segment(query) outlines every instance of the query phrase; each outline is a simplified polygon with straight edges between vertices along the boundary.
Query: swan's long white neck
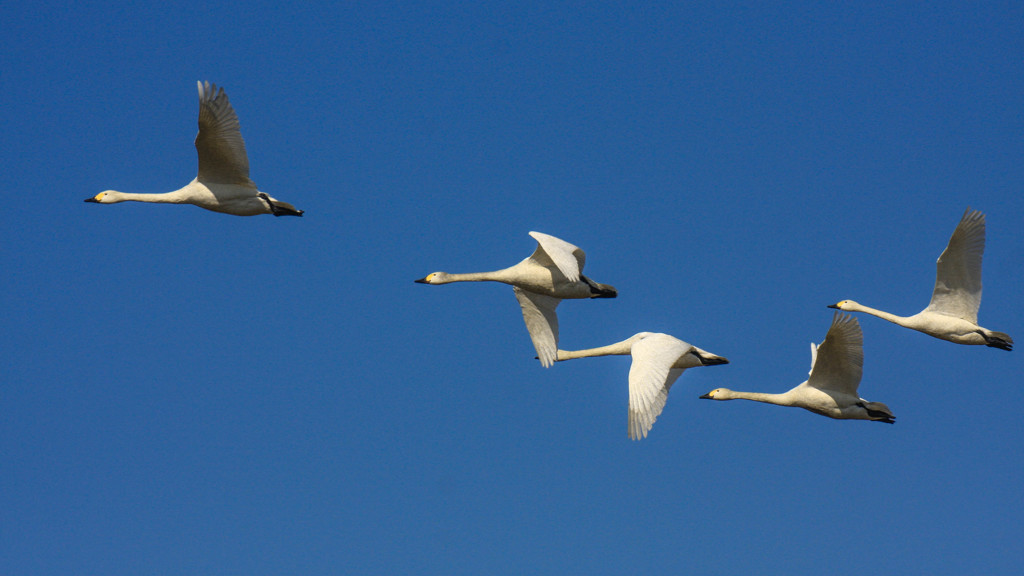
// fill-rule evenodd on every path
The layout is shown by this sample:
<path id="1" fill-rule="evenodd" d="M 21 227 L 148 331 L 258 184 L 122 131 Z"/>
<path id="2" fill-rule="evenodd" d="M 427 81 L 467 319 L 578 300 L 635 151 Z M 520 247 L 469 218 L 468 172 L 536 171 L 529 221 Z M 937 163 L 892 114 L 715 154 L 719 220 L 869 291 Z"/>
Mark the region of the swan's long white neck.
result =
<path id="1" fill-rule="evenodd" d="M 484 272 L 468 273 L 446 273 L 443 278 L 443 283 L 494 281 L 511 284 L 514 279 L 508 272 L 509 268 L 500 270 Z"/>
<path id="2" fill-rule="evenodd" d="M 560 361 L 578 358 L 603 356 L 614 355 L 630 355 L 633 342 L 633 338 L 627 340 L 606 346 L 575 351 L 557 350 L 557 354 L 556 361 Z"/>
<path id="3" fill-rule="evenodd" d="M 861 312 L 870 314 L 899 325 L 906 326 L 908 318 L 900 316 L 884 311 L 876 309 L 856 303 L 850 303 L 842 309 L 846 311 Z"/>
<path id="4" fill-rule="evenodd" d="M 751 392 L 729 391 L 724 394 L 715 398 L 723 400 L 743 399 L 784 406 L 795 406 L 794 399 L 790 392 L 778 394 Z"/>
<path id="5" fill-rule="evenodd" d="M 115 191 L 108 191 L 107 193 L 110 197 L 111 203 L 127 201 L 135 201 L 151 203 L 186 203 L 187 199 L 187 195 L 186 188 L 166 193 L 130 193 Z"/>

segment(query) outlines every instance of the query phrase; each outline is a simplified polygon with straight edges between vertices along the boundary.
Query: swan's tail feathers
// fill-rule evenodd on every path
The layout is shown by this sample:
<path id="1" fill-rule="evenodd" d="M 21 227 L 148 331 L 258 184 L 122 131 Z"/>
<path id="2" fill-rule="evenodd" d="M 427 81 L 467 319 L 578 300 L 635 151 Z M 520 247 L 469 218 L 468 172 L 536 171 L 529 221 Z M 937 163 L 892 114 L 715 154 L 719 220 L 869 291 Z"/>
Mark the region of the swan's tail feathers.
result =
<path id="1" fill-rule="evenodd" d="M 586 277 L 581 275 L 581 280 L 583 281 L 589 286 L 591 294 L 591 298 L 613 298 L 617 297 L 617 291 L 613 286 L 597 283 Z"/>
<path id="2" fill-rule="evenodd" d="M 861 406 L 866 410 L 868 415 L 871 420 L 893 424 L 895 420 L 895 417 L 889 408 L 885 404 L 878 402 L 872 402 L 862 401 Z"/>
<path id="3" fill-rule="evenodd" d="M 694 346 L 692 352 L 700 361 L 702 366 L 706 366 L 728 364 L 729 360 L 725 358 L 695 347 Z"/>
<path id="4" fill-rule="evenodd" d="M 1012 351 L 1013 341 L 1011 337 L 1005 333 L 990 331 L 986 334 L 982 334 L 986 341 L 987 346 L 996 348 L 1008 351 Z"/>

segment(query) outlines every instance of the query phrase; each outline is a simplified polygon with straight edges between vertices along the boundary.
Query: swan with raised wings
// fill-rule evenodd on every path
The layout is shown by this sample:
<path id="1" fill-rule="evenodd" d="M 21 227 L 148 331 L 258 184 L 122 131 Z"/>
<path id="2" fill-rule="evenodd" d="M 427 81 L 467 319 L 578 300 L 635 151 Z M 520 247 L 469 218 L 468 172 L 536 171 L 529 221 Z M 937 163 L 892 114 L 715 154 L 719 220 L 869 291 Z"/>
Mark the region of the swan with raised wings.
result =
<path id="1" fill-rule="evenodd" d="M 846 311 L 867 313 L 897 324 L 951 342 L 968 345 L 982 345 L 1012 351 L 1013 340 L 1009 335 L 981 327 L 976 323 L 982 295 L 982 258 L 985 246 L 985 217 L 983 213 L 968 208 L 953 233 L 946 248 L 938 258 L 936 280 L 930 305 L 919 313 L 906 318 L 865 306 L 851 300 L 843 300 L 827 307 Z"/>
<path id="2" fill-rule="evenodd" d="M 555 309 L 562 299 L 613 298 L 618 295 L 614 287 L 597 283 L 582 274 L 585 262 L 585 254 L 580 248 L 556 237 L 537 232 L 528 232 L 539 243 L 532 255 L 512 267 L 490 272 L 456 274 L 444 272 L 434 272 L 414 282 L 435 285 L 458 282 L 493 281 L 511 285 L 521 308 L 526 325 L 542 366 L 549 367 L 554 362 L 558 341 L 558 321 Z"/>
<path id="3" fill-rule="evenodd" d="M 157 203 L 190 204 L 212 211 L 241 216 L 264 214 L 302 216 L 303 212 L 288 203 L 279 201 L 260 191 L 249 177 L 249 164 L 237 117 L 223 89 L 206 82 L 198 82 L 199 104 L 199 130 L 195 142 L 198 155 L 198 173 L 195 179 L 179 190 L 158 194 L 129 193 L 107 190 L 85 200 L 92 203 L 109 204 L 130 201 Z"/>
<path id="4" fill-rule="evenodd" d="M 743 399 L 785 406 L 799 407 L 821 415 L 836 419 L 858 419 L 894 423 L 895 416 L 884 403 L 870 402 L 859 397 L 858 390 L 862 375 L 863 357 L 863 338 L 861 328 L 855 318 L 835 312 L 831 325 L 824 340 L 820 346 L 811 343 L 812 363 L 808 380 L 784 393 L 778 394 L 733 391 L 725 388 L 719 388 L 699 397 L 703 399 L 722 400 Z"/>

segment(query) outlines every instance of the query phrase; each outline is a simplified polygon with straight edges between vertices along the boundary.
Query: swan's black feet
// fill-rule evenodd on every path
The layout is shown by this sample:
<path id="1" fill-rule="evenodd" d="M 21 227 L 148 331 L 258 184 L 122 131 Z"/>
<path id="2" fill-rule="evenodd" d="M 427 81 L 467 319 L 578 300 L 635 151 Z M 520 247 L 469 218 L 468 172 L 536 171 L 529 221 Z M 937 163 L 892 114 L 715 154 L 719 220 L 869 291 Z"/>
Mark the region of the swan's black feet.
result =
<path id="1" fill-rule="evenodd" d="M 289 204 L 283 203 L 276 203 L 270 199 L 269 195 L 260 191 L 257 196 L 265 202 L 271 212 L 275 217 L 284 216 L 299 216 L 301 217 L 304 211 L 296 209 Z"/>
<path id="2" fill-rule="evenodd" d="M 894 424 L 895 415 L 894 416 L 886 410 L 877 409 L 882 406 L 878 403 L 873 403 L 858 402 L 856 405 L 864 409 L 871 420 L 892 424 Z"/>
<path id="3" fill-rule="evenodd" d="M 1012 351 L 1013 346 L 1012 341 L 1008 341 L 997 337 L 986 336 L 986 346 L 992 347 L 1008 351 Z"/>
<path id="4" fill-rule="evenodd" d="M 279 216 L 277 209 L 273 202 L 270 199 L 269 195 L 260 191 L 257 195 L 257 197 L 263 200 L 267 204 L 268 208 L 274 216 Z"/>
<path id="5" fill-rule="evenodd" d="M 703 366 L 710 366 L 715 365 L 728 364 L 729 362 L 726 358 L 713 355 L 704 356 L 695 350 L 692 350 L 691 353 L 697 357 Z"/>
<path id="6" fill-rule="evenodd" d="M 591 298 L 613 298 L 617 297 L 617 290 L 611 286 L 597 283 L 586 277 L 581 274 L 581 280 L 587 284 L 591 293 Z"/>

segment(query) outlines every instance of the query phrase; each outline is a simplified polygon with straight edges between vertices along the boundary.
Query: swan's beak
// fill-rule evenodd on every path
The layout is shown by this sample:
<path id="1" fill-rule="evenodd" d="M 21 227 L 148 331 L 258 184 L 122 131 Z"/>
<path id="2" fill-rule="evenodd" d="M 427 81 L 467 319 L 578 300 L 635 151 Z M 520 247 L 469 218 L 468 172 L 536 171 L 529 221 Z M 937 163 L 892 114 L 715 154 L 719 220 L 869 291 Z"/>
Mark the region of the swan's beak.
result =
<path id="1" fill-rule="evenodd" d="M 839 309 L 839 306 L 836 304 L 832 304 L 834 305 L 828 305 L 827 308 L 835 309 Z"/>
<path id="2" fill-rule="evenodd" d="M 414 280 L 415 283 L 420 283 L 426 284 L 430 283 L 428 282 L 426 277 L 423 278 Z"/>
<path id="3" fill-rule="evenodd" d="M 701 399 L 713 399 L 713 398 L 709 392 L 699 397 Z"/>
<path id="4" fill-rule="evenodd" d="M 100 203 L 99 202 L 99 200 L 95 197 L 91 197 L 84 200 L 84 202 Z"/>

